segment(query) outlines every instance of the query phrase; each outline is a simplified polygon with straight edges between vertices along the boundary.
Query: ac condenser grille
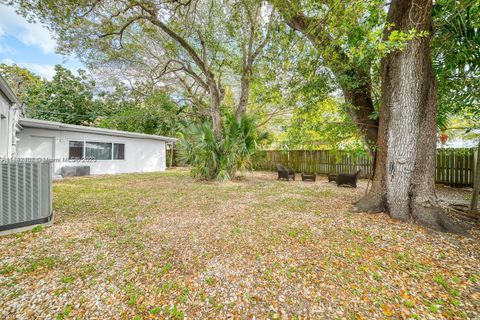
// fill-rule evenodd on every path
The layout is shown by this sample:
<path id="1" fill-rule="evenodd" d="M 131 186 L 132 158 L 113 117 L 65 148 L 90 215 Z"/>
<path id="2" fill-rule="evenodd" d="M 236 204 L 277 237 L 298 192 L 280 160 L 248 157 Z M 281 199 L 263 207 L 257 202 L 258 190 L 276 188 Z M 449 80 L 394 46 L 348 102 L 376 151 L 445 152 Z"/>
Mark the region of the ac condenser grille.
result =
<path id="1" fill-rule="evenodd" d="M 36 224 L 49 222 L 52 216 L 51 195 L 51 165 L 47 162 L 33 162 L 29 163 L 1 163 L 0 176 L 0 199 L 1 203 L 0 207 L 1 211 L 0 218 L 0 232 L 2 231 Z"/>

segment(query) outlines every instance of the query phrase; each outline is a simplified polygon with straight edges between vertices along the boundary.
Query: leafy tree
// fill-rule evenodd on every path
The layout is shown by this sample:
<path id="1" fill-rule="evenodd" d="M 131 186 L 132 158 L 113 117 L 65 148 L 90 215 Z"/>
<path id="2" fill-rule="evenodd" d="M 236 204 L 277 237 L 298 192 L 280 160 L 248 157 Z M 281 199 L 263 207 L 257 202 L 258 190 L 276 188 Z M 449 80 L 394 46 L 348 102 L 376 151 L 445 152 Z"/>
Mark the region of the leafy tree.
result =
<path id="1" fill-rule="evenodd" d="M 56 74 L 51 81 L 41 78 L 24 68 L 2 64 L 0 68 L 2 74 L 25 106 L 27 116 L 33 118 L 74 124 L 91 125 L 120 130 L 174 136 L 178 133 L 182 119 L 186 119 L 186 115 L 182 114 L 186 109 L 171 99 L 165 91 L 158 91 L 143 93 L 135 92 L 119 84 L 114 84 L 115 90 L 110 90 L 98 93 L 95 98 L 96 87 L 94 82 L 89 80 L 85 72 L 79 70 L 79 76 L 75 76 L 72 72 L 60 66 L 56 66 Z"/>
<path id="2" fill-rule="evenodd" d="M 346 101 L 350 106 L 348 111 L 364 138 L 366 143 L 373 149 L 377 139 L 378 121 L 375 117 L 375 103 L 373 95 L 373 82 L 371 70 L 375 63 L 386 50 L 386 45 L 381 39 L 385 15 L 383 7 L 383 1 L 340 1 L 332 0 L 319 2 L 310 0 L 270 0 L 281 14 L 291 28 L 300 32 L 310 41 L 315 48 L 317 55 L 323 66 L 329 69 L 341 89 Z"/>
<path id="3" fill-rule="evenodd" d="M 119 130 L 152 134 L 171 136 L 176 136 L 181 129 L 182 124 L 185 124 L 185 118 L 182 119 L 182 109 L 178 104 L 173 101 L 167 93 L 160 91 L 147 96 L 143 101 L 135 102 L 132 100 L 103 101 L 105 105 L 111 107 L 103 107 L 109 110 L 105 115 L 97 118 L 95 125 L 102 127 Z M 111 98 L 106 99 L 111 100 Z"/>
<path id="4" fill-rule="evenodd" d="M 119 65 L 119 69 L 137 74 L 137 82 L 170 83 L 180 84 L 183 88 L 182 92 L 201 109 L 208 105 L 207 109 L 199 112 L 209 114 L 217 139 L 221 138 L 222 117 L 220 107 L 225 94 L 223 80 L 226 69 L 233 72 L 238 62 L 232 60 L 236 55 L 229 54 L 232 48 L 241 48 L 241 95 L 237 114 L 238 118 L 245 112 L 248 101 L 248 89 L 253 70 L 254 61 L 261 53 L 268 39 L 268 27 L 262 20 L 261 2 L 250 0 L 241 0 L 222 3 L 210 0 L 198 0 L 185 2 L 159 1 L 126 1 L 122 2 L 100 1 L 46 1 L 31 0 L 11 3 L 16 6 L 19 12 L 30 18 L 38 19 L 49 26 L 57 35 L 61 52 L 74 52 L 91 65 Z M 204 101 L 205 95 L 209 101 Z"/>
<path id="5" fill-rule="evenodd" d="M 25 106 L 26 116 L 37 119 L 55 121 L 71 124 L 82 124 L 87 125 L 93 122 L 96 118 L 96 114 L 94 109 L 93 92 L 95 84 L 93 81 L 89 80 L 85 72 L 81 70 L 78 71 L 79 76 L 76 76 L 69 70 L 57 64 L 55 68 L 56 73 L 51 81 L 40 82 L 36 85 L 29 87 L 23 100 Z"/>
<path id="6" fill-rule="evenodd" d="M 38 76 L 34 74 L 26 68 L 21 67 L 15 64 L 11 65 L 3 64 L 3 62 L 0 66 L 0 73 L 5 79 L 14 93 L 15 93 L 19 100 L 23 102 L 27 97 L 29 89 L 33 87 L 42 86 L 42 79 Z"/>
<path id="7" fill-rule="evenodd" d="M 467 124 L 463 126 L 469 136 L 473 136 L 469 129 L 479 128 L 480 120 L 480 2 L 471 0 L 453 1 L 444 0 L 434 2 L 433 15 L 436 21 L 436 30 L 432 42 L 433 61 L 438 81 L 439 113 L 440 119 L 461 118 Z M 477 176 L 475 178 L 470 209 L 471 213 L 478 213 L 478 197 L 480 190 L 480 159 L 476 165 Z M 445 130 L 449 121 L 445 121 Z M 478 147 L 480 151 L 480 141 Z"/>
<path id="8" fill-rule="evenodd" d="M 426 226 L 443 231 L 464 233 L 464 226 L 454 222 L 446 215 L 438 204 L 435 192 L 435 155 L 437 119 L 437 91 L 435 75 L 431 60 L 430 49 L 431 30 L 433 25 L 431 0 L 413 2 L 409 0 L 393 0 L 390 5 L 388 15 L 388 28 L 384 34 L 387 38 L 394 32 L 403 33 L 413 29 L 419 36 L 407 41 L 401 49 L 390 52 L 382 61 L 382 106 L 380 110 L 380 127 L 377 152 L 375 162 L 375 172 L 372 188 L 367 196 L 357 202 L 357 207 L 364 211 L 387 212 L 393 218 L 406 221 L 411 219 Z M 408 14 L 415 9 L 415 15 Z"/>
<path id="9" fill-rule="evenodd" d="M 277 32 L 273 33 L 271 43 L 266 50 L 263 59 L 259 61 L 257 68 L 259 70 L 251 88 L 252 102 L 249 108 L 254 113 L 260 117 L 259 124 L 274 132 L 276 137 L 274 141 L 277 146 L 296 147 L 302 145 L 307 148 L 318 147 L 318 146 L 307 146 L 307 136 L 303 136 L 305 128 L 310 127 L 308 136 L 313 139 L 312 143 L 317 144 L 322 135 L 326 133 L 327 126 L 322 126 L 322 130 L 317 134 L 312 131 L 316 121 L 321 115 L 323 106 L 334 100 L 332 96 L 337 86 L 330 71 L 324 67 L 316 52 L 315 48 L 299 34 L 291 30 L 286 24 L 278 26 Z M 347 109 L 347 105 L 338 103 L 338 111 L 344 114 Z M 357 132 L 354 122 L 348 121 L 352 126 L 351 131 Z"/>
<path id="10" fill-rule="evenodd" d="M 317 149 L 336 150 L 340 149 L 345 150 L 365 150 L 362 138 L 356 129 L 355 125 L 344 109 L 344 105 L 331 97 L 315 104 L 309 104 L 302 108 L 296 108 L 288 124 L 285 134 L 284 143 L 290 149 Z"/>
<path id="11" fill-rule="evenodd" d="M 474 123 L 480 123 L 480 2 L 471 0 L 453 1 L 447 0 L 435 1 L 433 8 L 433 15 L 436 23 L 436 29 L 432 39 L 432 53 L 434 66 L 438 81 L 439 113 L 441 118 L 452 116 L 459 116 Z"/>

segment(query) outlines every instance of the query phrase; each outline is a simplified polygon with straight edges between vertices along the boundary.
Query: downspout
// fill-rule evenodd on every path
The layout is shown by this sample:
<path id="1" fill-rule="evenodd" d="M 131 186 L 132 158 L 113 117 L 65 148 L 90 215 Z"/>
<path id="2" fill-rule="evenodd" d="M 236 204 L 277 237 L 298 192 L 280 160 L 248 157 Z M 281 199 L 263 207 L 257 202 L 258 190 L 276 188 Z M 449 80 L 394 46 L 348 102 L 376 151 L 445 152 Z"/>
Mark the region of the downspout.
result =
<path id="1" fill-rule="evenodd" d="M 14 157 L 16 154 L 16 146 L 19 139 L 16 134 L 21 131 L 21 127 L 19 123 L 19 119 L 23 108 L 16 104 L 11 105 L 10 113 L 8 122 L 9 128 L 8 127 L 9 136 L 8 134 L 7 155 L 8 158 Z"/>

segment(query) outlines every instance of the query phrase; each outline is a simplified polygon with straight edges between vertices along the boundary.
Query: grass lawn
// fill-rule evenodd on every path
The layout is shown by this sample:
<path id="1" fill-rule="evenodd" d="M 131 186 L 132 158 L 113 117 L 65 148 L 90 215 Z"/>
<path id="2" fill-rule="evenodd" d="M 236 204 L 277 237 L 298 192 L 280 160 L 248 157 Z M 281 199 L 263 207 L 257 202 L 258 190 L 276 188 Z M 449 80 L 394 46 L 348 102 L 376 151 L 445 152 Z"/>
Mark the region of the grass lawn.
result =
<path id="1" fill-rule="evenodd" d="M 0 319 L 76 319 L 225 318 L 273 318 L 408 319 L 474 318 L 480 316 L 480 236 L 476 230 L 471 238 L 431 232 L 414 225 L 396 222 L 383 215 L 350 213 L 350 203 L 364 194 L 366 183 L 361 181 L 359 189 L 339 188 L 322 178 L 315 183 L 275 181 L 275 173 L 251 173 L 242 181 L 225 183 L 195 182 L 183 169 L 164 173 L 124 175 L 68 179 L 54 183 L 55 223 L 52 227 L 0 238 Z"/>

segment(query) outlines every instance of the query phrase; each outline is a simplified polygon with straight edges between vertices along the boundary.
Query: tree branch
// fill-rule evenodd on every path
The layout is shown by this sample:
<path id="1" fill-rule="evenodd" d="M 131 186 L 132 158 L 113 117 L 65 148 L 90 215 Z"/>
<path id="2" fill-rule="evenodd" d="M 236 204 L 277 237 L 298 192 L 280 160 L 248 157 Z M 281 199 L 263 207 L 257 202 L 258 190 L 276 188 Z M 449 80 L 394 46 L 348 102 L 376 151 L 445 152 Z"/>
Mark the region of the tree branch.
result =
<path id="1" fill-rule="evenodd" d="M 99 35 L 99 38 L 103 38 L 108 37 L 114 35 L 119 35 L 120 37 L 119 42 L 120 40 L 120 47 L 123 48 L 122 42 L 124 33 L 125 31 L 130 25 L 139 20 L 145 19 L 149 18 L 146 16 L 137 16 L 128 20 L 127 23 L 122 26 L 119 31 L 103 34 Z"/>
<path id="2" fill-rule="evenodd" d="M 158 19 L 156 9 L 147 8 L 143 3 L 139 3 L 143 10 L 149 13 L 149 17 L 147 19 L 154 25 L 158 27 L 181 46 L 191 57 L 195 63 L 202 71 L 208 78 L 213 76 L 209 70 L 208 70 L 207 66 L 192 46 L 188 43 L 186 39 L 168 27 L 168 26 Z"/>

